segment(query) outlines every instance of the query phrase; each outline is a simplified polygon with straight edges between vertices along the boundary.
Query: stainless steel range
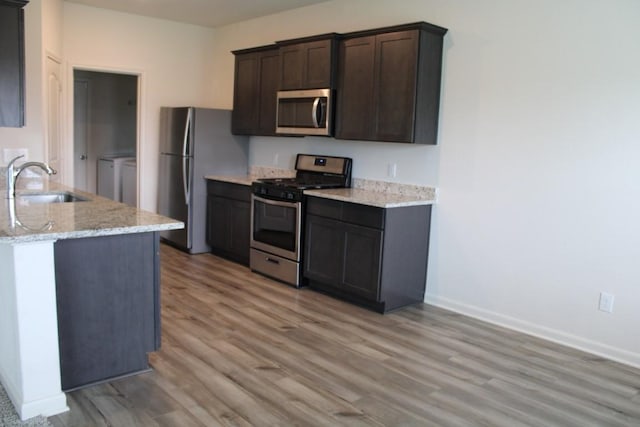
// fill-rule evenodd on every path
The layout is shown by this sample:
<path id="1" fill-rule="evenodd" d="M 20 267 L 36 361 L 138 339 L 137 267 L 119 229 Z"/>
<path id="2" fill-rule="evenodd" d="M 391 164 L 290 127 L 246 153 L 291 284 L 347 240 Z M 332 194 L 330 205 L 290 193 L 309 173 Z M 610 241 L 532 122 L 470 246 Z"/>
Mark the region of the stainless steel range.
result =
<path id="1" fill-rule="evenodd" d="M 304 189 L 337 188 L 350 187 L 352 160 L 348 158 L 302 154 L 296 156 L 296 176 L 292 178 L 261 179 L 252 183 L 251 242 L 250 269 L 297 287 L 302 285 L 302 263 L 304 224 Z"/>

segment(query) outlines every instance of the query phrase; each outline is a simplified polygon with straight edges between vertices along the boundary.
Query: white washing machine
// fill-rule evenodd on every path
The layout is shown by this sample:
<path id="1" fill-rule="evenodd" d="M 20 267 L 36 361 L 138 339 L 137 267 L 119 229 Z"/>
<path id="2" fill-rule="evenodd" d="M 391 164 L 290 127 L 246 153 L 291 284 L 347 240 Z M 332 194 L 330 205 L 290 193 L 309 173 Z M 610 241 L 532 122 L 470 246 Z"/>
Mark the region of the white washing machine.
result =
<path id="1" fill-rule="evenodd" d="M 106 197 L 119 202 L 122 202 L 122 167 L 125 161 L 135 160 L 135 157 L 102 157 L 98 159 L 97 193 L 100 196 Z"/>
<path id="2" fill-rule="evenodd" d="M 122 202 L 133 207 L 137 207 L 137 163 L 135 159 L 123 162 L 122 167 L 122 190 L 121 194 L 122 198 Z"/>

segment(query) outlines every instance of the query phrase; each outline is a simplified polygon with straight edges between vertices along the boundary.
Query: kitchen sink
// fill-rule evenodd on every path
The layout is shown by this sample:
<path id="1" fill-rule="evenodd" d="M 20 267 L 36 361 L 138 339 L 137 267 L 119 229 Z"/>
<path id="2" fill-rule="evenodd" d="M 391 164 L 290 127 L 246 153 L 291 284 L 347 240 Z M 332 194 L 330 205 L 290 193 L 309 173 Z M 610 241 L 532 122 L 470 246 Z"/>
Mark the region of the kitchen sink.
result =
<path id="1" fill-rule="evenodd" d="M 46 192 L 44 193 L 25 193 L 16 195 L 16 199 L 20 202 L 23 202 L 29 204 L 45 204 L 58 203 L 79 202 L 88 201 L 88 199 L 69 192 Z"/>

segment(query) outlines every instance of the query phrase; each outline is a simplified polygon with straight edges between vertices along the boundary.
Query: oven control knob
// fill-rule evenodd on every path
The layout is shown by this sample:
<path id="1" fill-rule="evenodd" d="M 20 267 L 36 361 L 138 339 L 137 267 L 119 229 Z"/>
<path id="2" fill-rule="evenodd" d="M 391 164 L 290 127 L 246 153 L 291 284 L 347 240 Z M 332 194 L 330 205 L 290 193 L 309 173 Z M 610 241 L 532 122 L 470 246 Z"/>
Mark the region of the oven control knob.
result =
<path id="1" fill-rule="evenodd" d="M 290 200 L 293 200 L 294 198 L 294 194 L 291 192 L 286 192 L 286 198 Z"/>

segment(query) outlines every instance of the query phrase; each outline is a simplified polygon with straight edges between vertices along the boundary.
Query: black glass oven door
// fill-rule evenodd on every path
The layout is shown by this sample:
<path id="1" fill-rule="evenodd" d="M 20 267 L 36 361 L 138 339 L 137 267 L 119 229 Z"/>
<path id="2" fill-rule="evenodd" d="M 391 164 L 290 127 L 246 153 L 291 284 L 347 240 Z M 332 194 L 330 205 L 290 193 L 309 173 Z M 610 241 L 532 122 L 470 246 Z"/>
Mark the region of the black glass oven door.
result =
<path id="1" fill-rule="evenodd" d="M 253 195 L 252 200 L 252 214 L 251 247 L 296 261 L 300 261 L 301 206 L 301 202 L 288 202 L 265 199 Z"/>

